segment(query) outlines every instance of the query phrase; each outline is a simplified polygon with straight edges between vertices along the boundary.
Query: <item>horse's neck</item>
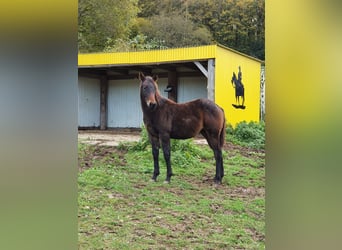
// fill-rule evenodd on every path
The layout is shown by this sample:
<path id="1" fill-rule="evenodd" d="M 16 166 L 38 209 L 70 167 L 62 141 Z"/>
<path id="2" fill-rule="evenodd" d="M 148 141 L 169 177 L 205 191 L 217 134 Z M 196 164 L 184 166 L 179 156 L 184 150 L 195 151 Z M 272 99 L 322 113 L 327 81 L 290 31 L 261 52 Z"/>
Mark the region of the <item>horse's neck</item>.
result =
<path id="1" fill-rule="evenodd" d="M 160 107 L 170 104 L 175 103 L 175 102 L 167 98 L 166 98 L 159 94 L 157 94 L 156 97 L 158 101 L 159 106 L 162 106 Z"/>
<path id="2" fill-rule="evenodd" d="M 166 109 L 164 108 L 172 103 L 174 103 L 173 101 L 168 99 L 164 97 L 158 93 L 156 93 L 156 98 L 158 105 L 157 109 Z M 148 108 L 144 100 L 141 97 L 142 109 L 143 107 L 143 112 L 147 114 L 150 114 L 151 112 Z M 150 118 L 150 115 L 149 115 L 145 118 Z"/>

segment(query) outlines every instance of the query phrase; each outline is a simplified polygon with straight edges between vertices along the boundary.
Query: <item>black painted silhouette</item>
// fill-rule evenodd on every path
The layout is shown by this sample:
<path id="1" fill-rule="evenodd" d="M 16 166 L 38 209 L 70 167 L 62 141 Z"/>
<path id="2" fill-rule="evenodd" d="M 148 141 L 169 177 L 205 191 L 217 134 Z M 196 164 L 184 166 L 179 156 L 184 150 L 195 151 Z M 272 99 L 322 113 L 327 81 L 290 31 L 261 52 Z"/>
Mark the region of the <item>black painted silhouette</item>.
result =
<path id="1" fill-rule="evenodd" d="M 236 108 L 245 109 L 244 103 L 245 99 L 244 94 L 244 86 L 242 82 L 242 76 L 241 67 L 239 66 L 238 78 L 236 75 L 234 71 L 233 74 L 231 81 L 232 84 L 235 89 L 235 91 L 236 103 L 231 105 Z M 242 104 L 240 106 L 240 96 L 242 100 Z"/>

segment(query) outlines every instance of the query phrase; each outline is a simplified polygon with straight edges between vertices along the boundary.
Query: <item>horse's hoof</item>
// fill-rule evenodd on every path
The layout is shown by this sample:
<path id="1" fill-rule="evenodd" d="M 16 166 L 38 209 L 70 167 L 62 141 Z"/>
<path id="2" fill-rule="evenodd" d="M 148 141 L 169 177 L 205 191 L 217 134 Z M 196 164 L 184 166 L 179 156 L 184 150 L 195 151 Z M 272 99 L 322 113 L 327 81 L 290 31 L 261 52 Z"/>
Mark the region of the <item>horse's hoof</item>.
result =
<path id="1" fill-rule="evenodd" d="M 221 185 L 221 183 L 219 183 L 215 182 L 213 186 L 215 189 L 219 189 Z"/>
<path id="2" fill-rule="evenodd" d="M 156 182 L 156 179 L 151 178 L 150 181 L 151 182 Z"/>
<path id="3" fill-rule="evenodd" d="M 165 179 L 164 184 L 170 184 L 170 181 L 166 180 Z"/>
<path id="4" fill-rule="evenodd" d="M 220 180 L 214 179 L 214 183 L 217 187 L 218 186 L 222 184 L 222 181 Z"/>

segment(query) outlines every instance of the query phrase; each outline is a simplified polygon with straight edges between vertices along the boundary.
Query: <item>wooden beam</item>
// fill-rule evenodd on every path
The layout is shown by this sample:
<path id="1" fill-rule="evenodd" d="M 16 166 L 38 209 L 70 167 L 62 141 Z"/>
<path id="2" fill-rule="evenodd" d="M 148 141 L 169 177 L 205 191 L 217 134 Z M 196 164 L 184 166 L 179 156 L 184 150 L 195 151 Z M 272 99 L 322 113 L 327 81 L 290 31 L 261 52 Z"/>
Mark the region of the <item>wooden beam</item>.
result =
<path id="1" fill-rule="evenodd" d="M 100 86 L 100 126 L 100 130 L 104 130 L 107 129 L 107 117 L 108 111 L 107 107 L 108 91 L 108 80 L 107 76 L 103 76 L 101 77 Z"/>
<path id="2" fill-rule="evenodd" d="M 108 80 L 116 80 L 133 79 L 138 79 L 138 72 L 135 74 L 130 73 L 129 75 L 108 75 Z M 177 72 L 177 77 L 195 77 L 202 76 L 204 75 L 200 72 Z M 168 78 L 168 73 L 164 72 L 166 73 L 162 72 L 164 73 L 157 73 L 156 76 L 157 74 L 159 78 Z"/>
<path id="3" fill-rule="evenodd" d="M 171 87 L 171 91 L 169 92 L 168 93 L 168 98 L 176 102 L 177 102 L 177 97 L 178 81 L 177 72 L 175 71 L 169 71 L 168 74 L 168 86 Z"/>
<path id="4" fill-rule="evenodd" d="M 127 68 L 120 68 L 112 67 L 107 70 L 107 74 L 116 73 L 120 75 L 125 75 L 129 74 L 129 69 Z"/>
<path id="5" fill-rule="evenodd" d="M 208 71 L 204 68 L 200 62 L 196 61 L 194 61 L 194 63 L 203 74 L 208 78 Z"/>

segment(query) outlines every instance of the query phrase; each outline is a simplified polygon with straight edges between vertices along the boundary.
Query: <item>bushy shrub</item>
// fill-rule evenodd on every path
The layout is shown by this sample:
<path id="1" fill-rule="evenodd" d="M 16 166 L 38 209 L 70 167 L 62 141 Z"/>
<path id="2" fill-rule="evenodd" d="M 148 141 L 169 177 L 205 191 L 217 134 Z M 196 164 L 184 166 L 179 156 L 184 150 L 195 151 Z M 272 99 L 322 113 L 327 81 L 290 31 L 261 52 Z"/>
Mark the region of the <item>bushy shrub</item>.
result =
<path id="1" fill-rule="evenodd" d="M 258 123 L 256 122 L 252 122 L 252 121 L 248 123 L 245 121 L 238 123 L 236 127 L 234 128 L 229 124 L 227 127 L 226 131 L 227 135 L 227 140 L 240 145 L 255 148 L 264 148 L 265 146 L 265 123 L 262 121 Z"/>

